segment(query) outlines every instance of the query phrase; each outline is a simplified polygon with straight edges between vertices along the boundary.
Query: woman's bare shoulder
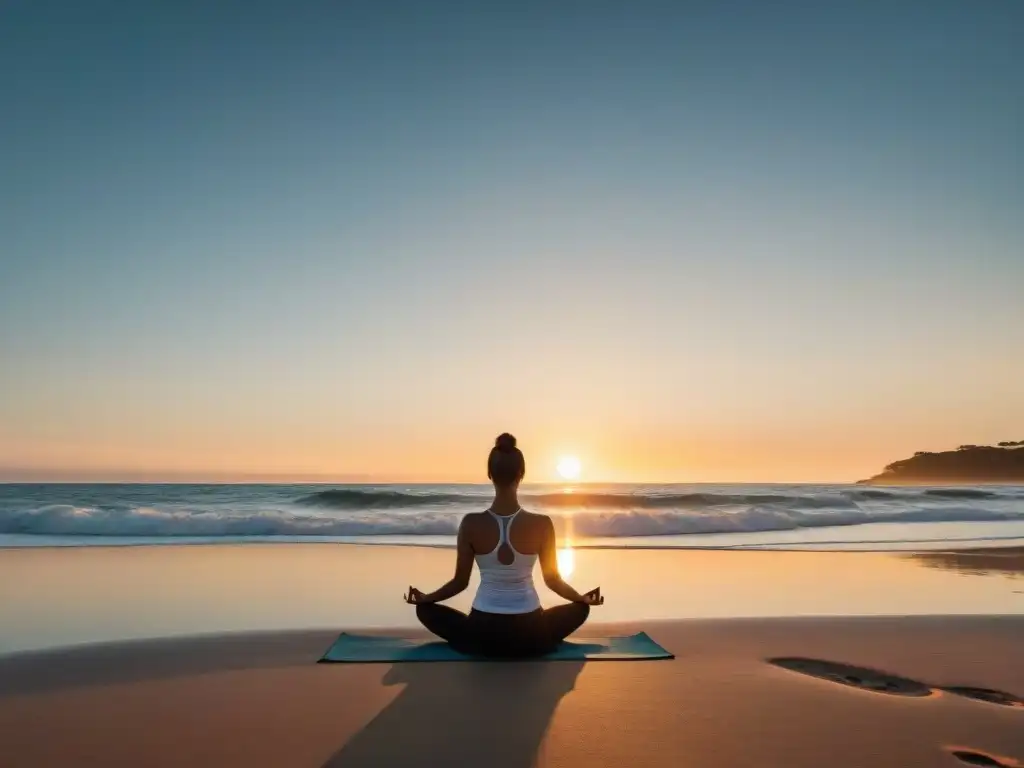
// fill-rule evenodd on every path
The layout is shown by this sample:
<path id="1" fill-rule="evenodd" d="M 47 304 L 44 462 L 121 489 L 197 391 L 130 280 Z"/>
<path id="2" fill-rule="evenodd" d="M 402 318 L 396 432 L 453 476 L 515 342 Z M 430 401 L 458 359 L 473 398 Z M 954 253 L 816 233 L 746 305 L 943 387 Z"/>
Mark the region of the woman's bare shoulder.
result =
<path id="1" fill-rule="evenodd" d="M 489 527 L 491 517 L 487 511 L 473 512 L 467 513 L 462 517 L 461 525 L 466 528 L 471 529 L 478 530 L 482 527 Z"/>
<path id="2" fill-rule="evenodd" d="M 544 525 L 551 522 L 551 518 L 548 515 L 540 513 L 530 512 L 523 510 L 520 514 L 533 525 Z"/>

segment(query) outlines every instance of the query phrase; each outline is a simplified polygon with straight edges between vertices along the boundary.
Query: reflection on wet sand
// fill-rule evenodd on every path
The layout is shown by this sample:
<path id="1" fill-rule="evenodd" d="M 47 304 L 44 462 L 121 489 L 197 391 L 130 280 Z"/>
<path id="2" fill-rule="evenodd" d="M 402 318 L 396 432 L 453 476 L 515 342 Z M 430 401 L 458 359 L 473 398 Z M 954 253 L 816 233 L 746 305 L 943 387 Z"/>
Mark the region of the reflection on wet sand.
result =
<path id="1" fill-rule="evenodd" d="M 1003 575 L 1013 578 L 1024 578 L 1024 548 L 1014 548 L 912 553 L 907 557 L 927 567 L 955 571 L 970 575 Z"/>

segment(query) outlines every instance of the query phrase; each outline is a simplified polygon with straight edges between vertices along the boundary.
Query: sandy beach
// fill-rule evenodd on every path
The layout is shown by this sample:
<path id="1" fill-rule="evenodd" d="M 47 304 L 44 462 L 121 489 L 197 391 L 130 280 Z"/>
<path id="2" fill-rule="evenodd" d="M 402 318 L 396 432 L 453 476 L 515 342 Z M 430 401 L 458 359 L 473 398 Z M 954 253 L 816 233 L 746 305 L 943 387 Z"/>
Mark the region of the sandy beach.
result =
<path id="1" fill-rule="evenodd" d="M 1024 698 L 1024 598 L 1020 552 L 903 553 L 578 551 L 575 566 L 579 584 L 604 584 L 610 601 L 579 636 L 646 631 L 677 656 L 672 661 L 325 665 L 315 663 L 340 630 L 418 634 L 399 596 L 403 581 L 440 579 L 450 569 L 450 551 L 418 548 L 299 545 L 0 550 L 0 599 L 4 608 L 4 655 L 0 656 L 0 731 L 3 766 L 508 766 L 933 766 L 963 765 L 952 751 L 968 750 L 976 764 L 1014 766 L 1024 759 L 1024 709 L 948 693 L 943 687 L 970 685 Z M 854 669 L 861 685 L 848 685 L 772 663 L 793 657 L 880 670 L 920 684 L 917 695 L 871 690 L 873 677 Z"/>
<path id="2" fill-rule="evenodd" d="M 539 766 L 937 766 L 963 765 L 950 750 L 993 756 L 1012 767 L 1024 757 L 1024 710 L 938 691 L 941 686 L 975 686 L 1024 695 L 1024 617 L 925 617 L 911 618 L 705 620 L 643 623 L 645 629 L 678 657 L 672 661 L 588 663 L 556 662 L 393 665 L 316 665 L 316 659 L 333 637 L 333 632 L 263 633 L 103 645 L 10 656 L 0 661 L 0 729 L 4 766 L 430 766 L 481 765 L 520 768 Z M 867 690 L 784 669 L 768 661 L 778 657 L 802 657 L 874 668 L 918 681 L 933 691 L 927 696 L 908 696 Z M 611 625 L 601 631 L 626 632 L 642 626 Z"/>

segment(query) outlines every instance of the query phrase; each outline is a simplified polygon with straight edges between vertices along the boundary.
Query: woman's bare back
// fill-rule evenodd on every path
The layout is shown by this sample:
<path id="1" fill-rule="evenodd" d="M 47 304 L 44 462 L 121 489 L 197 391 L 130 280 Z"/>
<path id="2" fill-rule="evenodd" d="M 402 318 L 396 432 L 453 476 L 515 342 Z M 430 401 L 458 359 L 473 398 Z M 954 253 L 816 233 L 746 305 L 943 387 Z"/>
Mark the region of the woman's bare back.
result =
<path id="1" fill-rule="evenodd" d="M 509 531 L 508 536 L 512 548 L 503 545 L 498 553 L 498 561 L 508 566 L 514 562 L 515 551 L 525 555 L 541 554 L 551 527 L 547 516 L 520 510 L 511 521 L 503 520 Z M 491 553 L 498 544 L 500 536 L 498 522 L 493 514 L 487 511 L 479 513 L 471 513 L 466 516 L 464 523 L 474 554 L 479 555 Z"/>

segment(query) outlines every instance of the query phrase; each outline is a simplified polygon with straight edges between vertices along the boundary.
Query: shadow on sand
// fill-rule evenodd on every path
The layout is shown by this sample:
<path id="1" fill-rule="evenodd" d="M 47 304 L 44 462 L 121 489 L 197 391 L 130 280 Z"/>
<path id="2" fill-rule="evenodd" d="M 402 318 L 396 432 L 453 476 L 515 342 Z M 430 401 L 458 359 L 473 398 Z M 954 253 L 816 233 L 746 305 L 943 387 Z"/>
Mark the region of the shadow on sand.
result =
<path id="1" fill-rule="evenodd" d="M 324 764 L 324 768 L 365 768 L 394 765 L 409 766 L 461 766 L 486 765 L 490 768 L 530 768 L 560 700 L 573 689 L 584 662 L 502 662 L 411 664 L 394 665 L 384 677 L 383 685 L 405 685 L 404 689 L 378 716 L 352 738 Z"/>

